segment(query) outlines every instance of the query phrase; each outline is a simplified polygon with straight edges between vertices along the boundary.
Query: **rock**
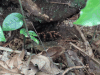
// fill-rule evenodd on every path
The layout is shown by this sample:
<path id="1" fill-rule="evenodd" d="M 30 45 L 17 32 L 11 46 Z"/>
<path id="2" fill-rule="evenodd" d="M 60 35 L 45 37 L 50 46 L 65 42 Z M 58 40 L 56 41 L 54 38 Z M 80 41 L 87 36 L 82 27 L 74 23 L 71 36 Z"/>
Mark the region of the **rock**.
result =
<path id="1" fill-rule="evenodd" d="M 35 22 L 39 21 L 40 22 L 48 22 L 62 20 L 71 16 L 75 14 L 81 10 L 79 9 L 82 9 L 85 5 L 87 0 L 22 0 L 22 4 L 24 8 L 28 13 L 29 18 Z M 10 0 L 12 1 L 16 3 L 15 0 Z"/>

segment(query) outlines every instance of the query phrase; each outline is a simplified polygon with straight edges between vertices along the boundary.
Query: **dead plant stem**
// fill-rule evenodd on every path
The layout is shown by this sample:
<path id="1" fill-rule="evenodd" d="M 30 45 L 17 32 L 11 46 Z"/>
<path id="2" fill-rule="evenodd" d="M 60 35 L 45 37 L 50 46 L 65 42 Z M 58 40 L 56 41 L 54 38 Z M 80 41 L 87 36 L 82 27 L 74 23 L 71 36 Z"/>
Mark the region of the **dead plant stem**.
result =
<path id="1" fill-rule="evenodd" d="M 94 55 L 91 47 L 89 43 L 86 39 L 84 35 L 80 29 L 76 24 L 75 27 L 80 34 L 83 40 L 86 47 L 86 51 L 89 55 L 90 57 L 94 57 Z"/>
<path id="2" fill-rule="evenodd" d="M 62 75 L 64 75 L 70 71 L 71 70 L 76 69 L 87 68 L 89 67 L 87 66 L 72 66 L 74 67 L 70 67 L 65 70 Z"/>
<path id="3" fill-rule="evenodd" d="M 100 65 L 100 62 L 93 57 L 92 57 L 85 52 L 85 51 L 74 44 L 70 42 L 70 44 L 80 51 L 81 52 L 83 53 L 90 58 L 95 62 Z"/>

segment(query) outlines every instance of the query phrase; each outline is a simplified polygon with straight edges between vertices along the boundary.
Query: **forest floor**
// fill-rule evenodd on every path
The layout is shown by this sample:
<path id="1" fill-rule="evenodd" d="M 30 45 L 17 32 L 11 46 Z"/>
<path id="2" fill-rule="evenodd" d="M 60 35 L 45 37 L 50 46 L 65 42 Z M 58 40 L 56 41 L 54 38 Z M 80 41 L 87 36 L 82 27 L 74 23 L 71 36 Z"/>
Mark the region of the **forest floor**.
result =
<path id="1" fill-rule="evenodd" d="M 32 75 L 74 75 L 100 75 L 100 26 L 89 27 L 85 27 L 81 26 L 73 25 L 73 22 L 77 20 L 79 16 L 78 15 L 80 14 L 76 14 L 66 20 L 53 22 L 45 23 L 34 23 L 31 21 L 27 19 L 26 20 L 28 27 L 29 30 L 34 30 L 30 24 L 33 23 L 35 26 L 37 32 L 41 40 L 39 45 L 38 46 L 35 42 L 33 43 L 31 42 L 33 41 L 28 38 L 27 37 L 24 44 L 23 34 L 20 34 L 19 29 L 14 31 L 4 32 L 7 42 L 0 42 L 0 65 L 0 70 L 1 68 L 0 74 L 4 74 L 7 73 L 15 75 L 16 74 L 23 75 L 21 74 L 27 75 L 25 74 Z M 0 25 L 2 25 L 4 18 L 15 8 L 13 7 L 9 7 L 9 5 L 6 11 L 6 8 L 1 6 L 0 9 Z M 27 54 L 25 57 L 25 52 L 23 48 L 23 45 L 25 45 L 25 50 L 27 50 Z M 33 55 L 31 55 L 31 51 L 33 51 Z M 13 13 L 15 11 L 14 9 Z M 15 10 L 18 11 L 20 10 Z"/>

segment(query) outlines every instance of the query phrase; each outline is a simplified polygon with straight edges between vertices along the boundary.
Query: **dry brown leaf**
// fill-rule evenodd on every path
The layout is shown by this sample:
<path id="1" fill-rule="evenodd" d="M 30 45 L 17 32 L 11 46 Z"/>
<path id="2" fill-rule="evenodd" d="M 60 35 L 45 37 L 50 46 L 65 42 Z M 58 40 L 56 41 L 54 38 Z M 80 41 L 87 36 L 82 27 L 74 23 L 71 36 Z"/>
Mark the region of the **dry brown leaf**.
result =
<path id="1" fill-rule="evenodd" d="M 10 71 L 6 69 L 2 66 L 0 64 L 0 74 L 6 73 L 10 73 Z"/>
<path id="2" fill-rule="evenodd" d="M 8 60 L 7 62 L 6 60 L 7 65 L 12 69 L 14 68 L 14 62 L 16 61 L 17 64 L 17 60 L 18 54 L 16 54 L 13 58 Z"/>
<path id="3" fill-rule="evenodd" d="M 24 58 L 25 51 L 23 49 L 22 52 L 20 54 L 16 54 L 13 58 L 12 56 L 12 59 L 10 59 L 6 62 L 7 64 L 11 69 L 15 67 L 19 67 L 17 66 L 20 65 L 22 62 L 23 56 Z"/>
<path id="4" fill-rule="evenodd" d="M 22 52 L 19 54 L 13 55 L 15 56 L 5 62 L 1 61 L 0 62 L 0 66 L 1 64 L 3 68 L 4 68 L 2 72 L 0 72 L 1 73 L 5 73 L 16 74 L 16 73 L 20 74 L 20 71 L 19 70 L 22 66 L 22 60 L 24 56 L 25 53 L 23 49 Z M 19 69 L 18 70 L 18 68 L 19 68 Z"/>
<path id="5" fill-rule="evenodd" d="M 20 57 L 20 58 L 22 61 L 25 55 L 25 50 L 23 49 L 19 57 Z"/>
<path id="6" fill-rule="evenodd" d="M 1 74 L 4 75 L 12 75 L 10 74 Z M 20 74 L 12 74 L 15 75 L 22 75 Z"/>
<path id="7" fill-rule="evenodd" d="M 31 58 L 31 62 L 35 65 L 38 65 L 39 70 L 41 70 L 46 63 L 50 64 L 49 60 L 46 58 L 44 57 L 46 56 L 38 55 L 34 55 L 32 59 Z"/>
<path id="8" fill-rule="evenodd" d="M 34 70 L 30 69 L 32 70 L 28 70 L 28 75 L 35 75 L 36 74 L 38 70 L 34 68 Z"/>
<path id="9" fill-rule="evenodd" d="M 50 75 L 52 74 L 48 74 L 44 72 L 39 72 L 35 75 Z"/>
<path id="10" fill-rule="evenodd" d="M 100 40 L 99 40 L 95 42 L 95 45 L 100 45 Z"/>
<path id="11" fill-rule="evenodd" d="M 7 61 L 7 62 L 0 61 L 0 65 L 2 66 L 2 71 L 1 69 L 0 73 L 4 73 L 17 74 L 15 73 L 20 74 L 20 72 L 16 67 L 15 69 L 13 65 L 14 63 L 13 64 L 15 56 L 11 61 Z"/>
<path id="12" fill-rule="evenodd" d="M 23 67 L 22 65 L 21 72 L 22 74 L 26 74 L 27 70 L 27 67 L 24 61 Z"/>
<path id="13" fill-rule="evenodd" d="M 50 74 L 57 74 L 61 72 L 63 72 L 57 68 L 52 62 L 53 61 L 49 60 L 51 59 L 45 56 L 41 55 L 37 54 L 39 55 L 33 55 L 31 61 L 34 65 L 38 65 L 39 70 L 41 70 L 43 72 Z"/>
<path id="14" fill-rule="evenodd" d="M 13 68 L 15 69 L 11 69 L 10 71 L 15 73 L 19 73 L 21 72 L 17 69 L 19 68 Z"/>
<path id="15" fill-rule="evenodd" d="M 17 70 L 19 69 L 15 69 L 12 71 L 9 69 L 7 69 L 0 65 L 0 74 L 7 74 L 5 73 L 9 74 L 7 73 L 12 74 L 17 74 L 15 73 L 19 74 L 21 73 Z M 14 72 L 14 70 L 15 70 L 15 71 Z"/>
<path id="16" fill-rule="evenodd" d="M 22 67 L 21 72 L 21 73 L 25 75 L 27 74 L 30 75 L 35 75 L 37 73 L 38 69 L 31 63 L 30 63 L 28 68 L 25 61 Z"/>
<path id="17" fill-rule="evenodd" d="M 5 51 L 3 51 L 2 57 L 0 58 L 2 61 L 6 61 L 10 58 L 8 56 L 10 55 L 9 52 Z"/>
<path id="18" fill-rule="evenodd" d="M 38 70 L 38 68 L 36 68 L 31 62 L 29 65 L 29 69 L 34 70 L 32 71 L 36 74 Z"/>
<path id="19" fill-rule="evenodd" d="M 20 67 L 23 62 L 24 61 L 22 61 L 25 55 L 25 51 L 24 48 L 17 58 L 17 61 L 14 62 L 14 66 L 19 67 Z"/>
<path id="20" fill-rule="evenodd" d="M 10 69 L 8 65 L 3 61 L 0 61 L 0 65 L 5 68 L 8 69 Z"/>
<path id="21" fill-rule="evenodd" d="M 46 51 L 43 51 L 41 54 L 45 56 L 52 57 L 54 59 L 58 58 L 59 56 L 65 52 L 65 49 L 61 48 L 63 47 L 59 47 L 55 46 L 57 47 L 51 47 L 47 49 L 47 53 Z"/>

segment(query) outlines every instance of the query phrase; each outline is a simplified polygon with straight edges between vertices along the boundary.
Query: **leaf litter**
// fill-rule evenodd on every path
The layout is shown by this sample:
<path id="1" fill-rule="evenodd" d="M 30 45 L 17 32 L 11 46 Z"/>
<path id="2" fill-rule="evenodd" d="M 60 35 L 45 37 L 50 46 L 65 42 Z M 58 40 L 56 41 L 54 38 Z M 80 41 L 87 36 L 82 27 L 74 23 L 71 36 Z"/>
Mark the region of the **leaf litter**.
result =
<path id="1" fill-rule="evenodd" d="M 34 75 L 36 74 L 39 75 L 43 74 L 42 75 L 44 74 L 47 75 L 45 74 L 50 75 L 52 74 L 53 75 L 58 74 L 64 71 L 59 69 L 58 69 L 56 65 L 53 64 L 51 59 L 49 57 L 42 55 L 41 54 L 41 53 L 36 55 L 32 55 L 31 62 L 30 60 L 29 67 L 27 65 L 27 61 L 24 61 L 24 59 L 25 53 L 24 48 L 20 54 L 18 54 L 12 55 L 14 56 L 4 62 L 2 59 L 0 62 L 0 67 L 1 71 L 0 69 L 0 74 L 7 74 L 5 73 L 10 74 L 23 74 L 27 75 L 25 74 Z"/>
<path id="2" fill-rule="evenodd" d="M 100 56 L 100 52 L 99 48 L 100 42 L 99 42 L 100 26 L 96 27 L 98 28 L 98 30 L 95 36 L 92 44 L 89 44 L 92 46 L 90 46 L 86 43 L 85 45 L 84 42 L 87 41 L 90 43 L 91 37 L 93 35 L 94 27 L 83 27 L 79 26 L 79 29 L 83 32 L 86 39 L 85 38 L 85 41 L 83 37 L 79 37 L 79 33 L 78 32 L 73 29 L 75 29 L 73 24 L 72 21 L 77 20 L 75 19 L 79 17 L 77 17 L 73 16 L 76 18 L 70 18 L 72 19 L 63 21 L 61 25 L 59 25 L 59 31 L 62 37 L 62 38 L 57 40 L 57 41 L 59 44 L 61 46 L 66 49 L 62 49 L 61 47 L 51 47 L 47 46 L 47 51 L 43 51 L 43 48 L 42 50 L 41 45 L 37 46 L 38 49 L 42 51 L 41 53 L 30 56 L 32 57 L 29 63 L 29 66 L 27 66 L 27 60 L 29 59 L 24 60 L 25 53 L 22 49 L 22 53 L 21 51 L 14 51 L 15 53 L 12 57 L 10 55 L 7 51 L 5 53 L 5 51 L 3 52 L 4 54 L 0 56 L 1 59 L 0 64 L 0 73 L 4 75 L 8 74 L 19 75 L 24 74 L 33 75 L 37 74 L 38 75 L 54 75 L 59 73 L 65 73 L 69 75 L 69 74 L 78 75 L 88 75 L 89 72 L 89 74 L 90 75 L 100 75 L 100 66 L 99 64 L 94 62 L 88 54 L 88 48 L 92 48 L 93 53 L 92 53 L 95 57 L 92 58 L 94 59 L 98 59 L 99 63 Z M 76 46 L 70 45 L 69 45 L 71 41 Z M 17 45 L 15 43 L 15 49 Z M 29 57 L 28 55 L 31 53 L 28 53 L 27 57 Z M 81 49 L 83 52 L 83 53 L 80 51 Z M 58 63 L 62 63 L 63 64 L 58 64 Z M 43 44 L 46 46 L 47 42 L 46 44 Z M 3 48 L 4 49 L 0 49 L 1 50 L 5 49 Z M 17 53 L 19 53 L 20 54 L 16 54 Z M 5 59 L 7 60 L 2 60 Z M 53 42 L 55 42 L 54 40 Z M 50 43 L 49 41 L 48 43 Z M 12 44 L 11 46 L 13 46 Z M 17 50 L 19 50 L 18 48 Z M 53 64 L 52 62 L 53 60 Z M 87 70 L 88 72 L 86 72 Z M 91 49 L 90 50 L 91 52 Z M 64 69 L 64 72 L 63 71 Z"/>

